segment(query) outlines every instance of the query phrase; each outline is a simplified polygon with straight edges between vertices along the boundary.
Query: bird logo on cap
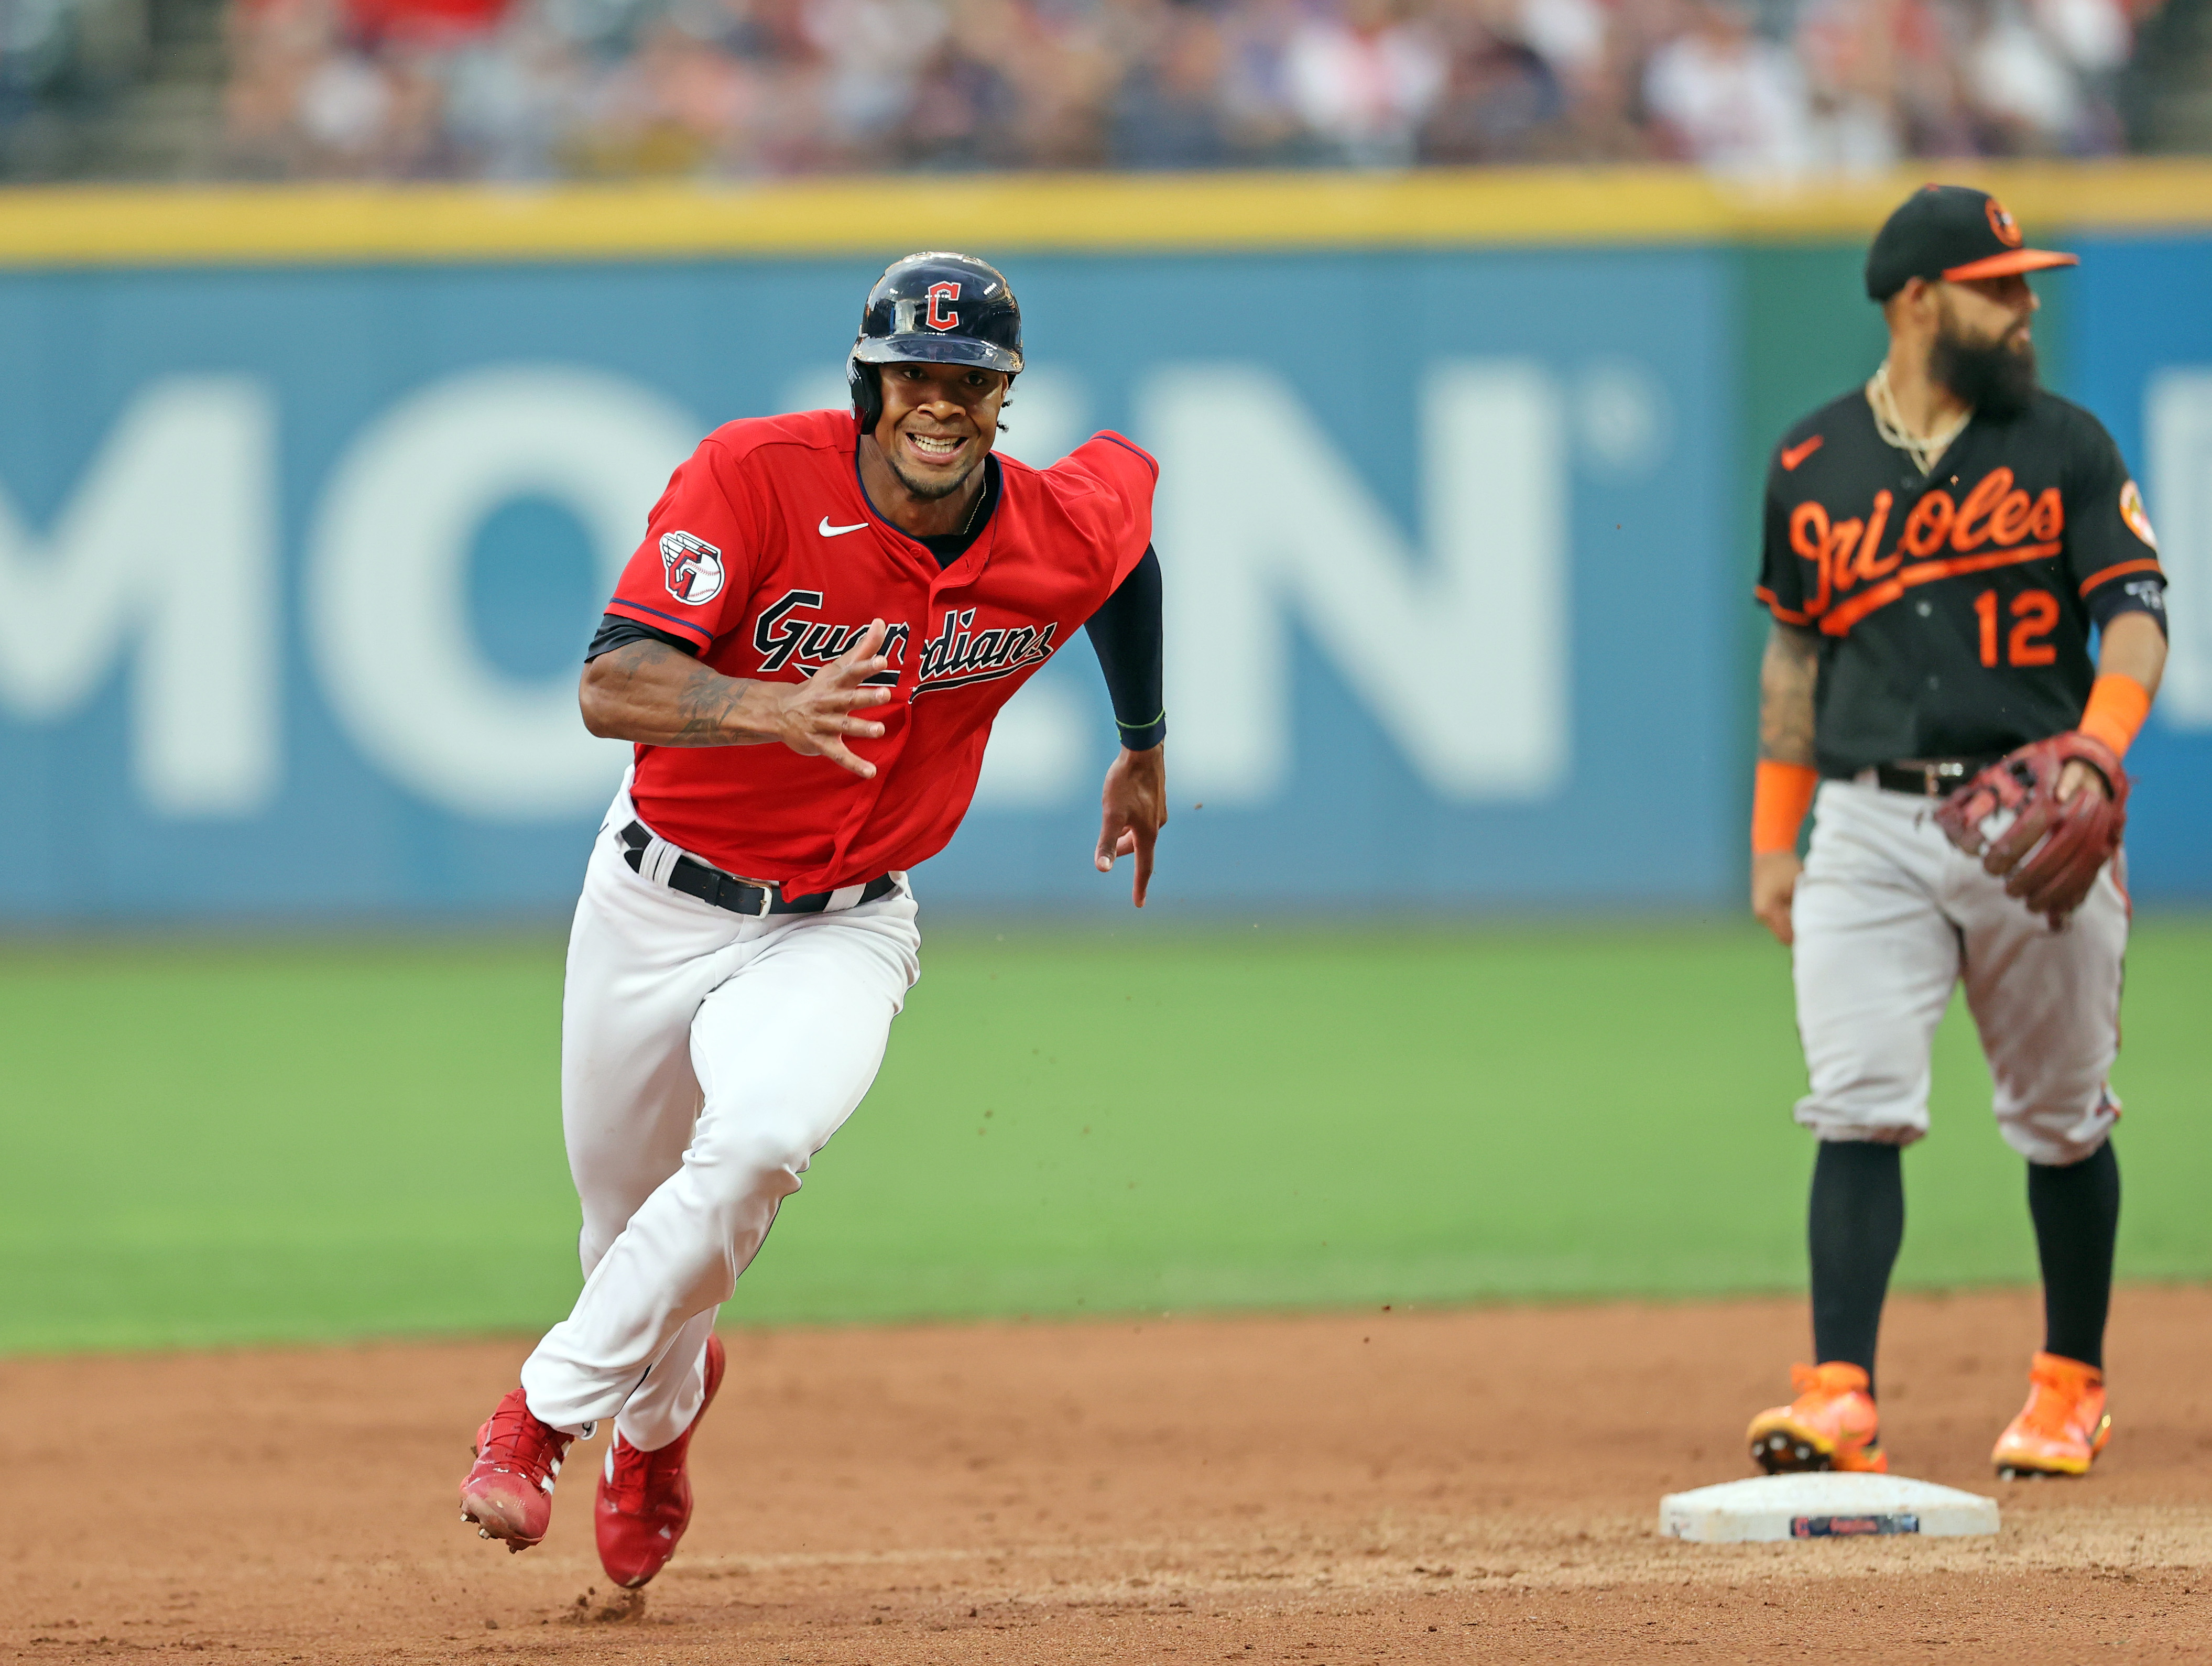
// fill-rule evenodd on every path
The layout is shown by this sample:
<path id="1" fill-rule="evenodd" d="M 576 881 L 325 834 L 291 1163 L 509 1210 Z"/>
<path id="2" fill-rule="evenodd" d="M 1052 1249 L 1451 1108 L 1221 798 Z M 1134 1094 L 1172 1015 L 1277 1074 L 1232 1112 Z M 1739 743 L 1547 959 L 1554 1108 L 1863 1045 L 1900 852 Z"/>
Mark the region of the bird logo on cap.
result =
<path id="1" fill-rule="evenodd" d="M 2013 216 L 1996 198 L 1990 197 L 1985 199 L 1985 211 L 1990 228 L 2000 241 L 2008 248 L 2018 248 L 2023 244 L 2023 234 Z"/>

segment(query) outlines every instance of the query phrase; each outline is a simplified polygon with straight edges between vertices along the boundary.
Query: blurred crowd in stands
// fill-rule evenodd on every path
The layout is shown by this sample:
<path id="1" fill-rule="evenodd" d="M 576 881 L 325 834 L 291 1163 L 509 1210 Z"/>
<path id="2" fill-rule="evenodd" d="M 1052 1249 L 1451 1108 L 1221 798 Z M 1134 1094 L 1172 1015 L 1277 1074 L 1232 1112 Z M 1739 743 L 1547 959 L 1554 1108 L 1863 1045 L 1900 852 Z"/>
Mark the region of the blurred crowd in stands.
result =
<path id="1" fill-rule="evenodd" d="M 1680 160 L 1742 174 L 1878 169 L 1907 155 L 2100 155 L 2125 148 L 2116 92 L 2141 25 L 2161 0 L 229 0 L 224 125 L 227 171 L 248 177 L 741 177 L 878 170 L 1456 164 Z M 88 0 L 0 0 L 0 81 L 37 28 Z"/>

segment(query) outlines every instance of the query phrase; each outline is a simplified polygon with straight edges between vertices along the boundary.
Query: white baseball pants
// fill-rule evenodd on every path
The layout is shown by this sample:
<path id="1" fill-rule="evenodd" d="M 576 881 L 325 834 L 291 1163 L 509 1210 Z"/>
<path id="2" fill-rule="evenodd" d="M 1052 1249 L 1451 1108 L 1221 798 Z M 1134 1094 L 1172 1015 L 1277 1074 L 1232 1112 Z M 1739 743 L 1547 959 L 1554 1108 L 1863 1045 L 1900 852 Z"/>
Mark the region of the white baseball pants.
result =
<path id="1" fill-rule="evenodd" d="M 782 1200 L 867 1091 L 882 1061 L 890 1024 L 919 972 L 917 909 L 909 888 L 842 911 L 749 919 L 642 879 L 621 859 L 613 834 L 635 815 L 625 791 L 595 842 L 572 930 L 563 1005 L 562 1097 L 566 1146 L 584 1217 L 579 1247 L 586 1281 L 571 1314 L 545 1336 L 522 1368 L 521 1381 L 534 1414 L 576 1434 L 609 1416 L 633 1446 L 657 1450 L 690 1426 L 702 1398 L 704 1351 L 718 1309 L 762 1245 Z"/>
<path id="2" fill-rule="evenodd" d="M 1825 1140 L 1911 1143 L 1928 1132 L 1931 1037 L 1960 980 L 1994 1079 L 1994 1110 L 2003 1139 L 2032 1163 L 2064 1166 L 2094 1154 L 2120 1113 L 2106 1080 L 2118 1047 L 2118 1005 L 2129 918 L 2123 855 L 2107 866 L 2081 906 L 2058 931 L 2003 892 L 2002 883 L 1951 844 L 1933 819 L 1934 800 L 1858 781 L 1825 781 L 1817 791 L 1814 831 L 1793 904 L 1795 990 L 1811 1091 L 1796 1106 L 1796 1120 Z"/>

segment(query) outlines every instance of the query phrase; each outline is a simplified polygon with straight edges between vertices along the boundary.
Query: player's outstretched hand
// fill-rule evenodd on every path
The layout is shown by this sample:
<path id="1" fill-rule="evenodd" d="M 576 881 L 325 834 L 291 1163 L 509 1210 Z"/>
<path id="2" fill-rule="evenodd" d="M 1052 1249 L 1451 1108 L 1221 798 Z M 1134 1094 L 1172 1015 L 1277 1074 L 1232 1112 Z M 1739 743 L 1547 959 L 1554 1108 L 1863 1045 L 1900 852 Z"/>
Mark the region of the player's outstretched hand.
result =
<path id="1" fill-rule="evenodd" d="M 1802 863 L 1794 851 L 1771 851 L 1753 858 L 1751 873 L 1751 905 L 1753 913 L 1785 947 L 1794 943 L 1791 909 L 1796 885 L 1802 873 Z"/>
<path id="2" fill-rule="evenodd" d="M 1123 748 L 1107 773 L 1102 794 L 1102 826 L 1094 861 L 1098 872 L 1110 873 L 1119 855 L 1135 856 L 1133 904 L 1143 908 L 1154 865 L 1154 850 L 1158 830 L 1168 822 L 1163 745 L 1139 752 Z"/>
<path id="3" fill-rule="evenodd" d="M 846 745 L 846 737 L 878 738 L 885 733 L 884 724 L 853 714 L 891 699 L 890 689 L 867 686 L 866 679 L 887 669 L 889 661 L 879 653 L 887 635 L 885 622 L 878 617 L 850 649 L 799 685 L 755 684 L 780 690 L 781 699 L 773 717 L 775 737 L 792 750 L 805 756 L 823 756 L 865 780 L 876 775 L 876 765 L 854 754 Z"/>

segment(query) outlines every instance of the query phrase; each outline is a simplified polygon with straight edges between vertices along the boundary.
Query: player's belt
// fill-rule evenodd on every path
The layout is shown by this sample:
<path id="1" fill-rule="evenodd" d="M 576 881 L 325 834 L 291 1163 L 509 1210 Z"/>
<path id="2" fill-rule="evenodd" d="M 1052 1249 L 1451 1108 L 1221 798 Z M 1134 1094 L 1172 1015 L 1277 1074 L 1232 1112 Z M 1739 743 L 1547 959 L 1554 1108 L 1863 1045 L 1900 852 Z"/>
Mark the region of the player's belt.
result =
<path id="1" fill-rule="evenodd" d="M 1872 772 L 1875 784 L 1882 789 L 1934 798 L 1945 797 L 1997 759 L 1991 757 L 1958 757 L 1933 759 L 1905 759 L 1875 766 Z"/>
<path id="2" fill-rule="evenodd" d="M 777 887 L 749 882 L 687 856 L 678 856 L 660 879 L 666 886 L 732 913 L 751 917 L 777 915 L 809 915 L 824 912 L 838 892 L 828 891 L 786 897 Z M 633 820 L 617 834 L 626 864 L 643 875 L 646 854 L 656 837 L 641 822 Z M 897 888 L 897 880 L 888 873 L 865 882 L 852 906 L 878 900 Z"/>

